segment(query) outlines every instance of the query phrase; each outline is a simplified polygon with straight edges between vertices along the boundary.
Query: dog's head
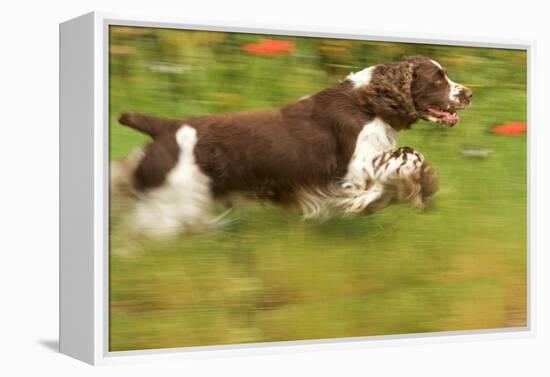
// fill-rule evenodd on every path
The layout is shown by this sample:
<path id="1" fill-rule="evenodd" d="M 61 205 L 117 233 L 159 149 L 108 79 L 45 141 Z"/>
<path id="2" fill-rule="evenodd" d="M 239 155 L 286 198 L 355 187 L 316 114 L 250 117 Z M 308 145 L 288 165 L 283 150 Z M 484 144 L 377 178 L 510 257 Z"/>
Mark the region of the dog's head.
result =
<path id="1" fill-rule="evenodd" d="M 352 76 L 351 80 L 355 83 L 353 93 L 361 106 L 374 115 L 381 117 L 397 129 L 405 128 L 419 119 L 423 119 L 450 127 L 454 126 L 459 120 L 457 110 L 464 109 L 471 103 L 472 91 L 466 87 L 450 80 L 445 69 L 437 62 L 428 58 L 420 56 L 412 56 L 396 62 L 378 65 L 364 71 L 366 74 Z"/>
<path id="2" fill-rule="evenodd" d="M 416 64 L 413 74 L 413 78 L 411 86 L 411 96 L 414 102 L 415 108 L 420 118 L 450 127 L 454 126 L 459 120 L 457 110 L 464 109 L 470 104 L 473 93 L 469 88 L 454 82 L 448 77 L 446 69 L 435 61 L 424 58 L 412 58 Z"/>

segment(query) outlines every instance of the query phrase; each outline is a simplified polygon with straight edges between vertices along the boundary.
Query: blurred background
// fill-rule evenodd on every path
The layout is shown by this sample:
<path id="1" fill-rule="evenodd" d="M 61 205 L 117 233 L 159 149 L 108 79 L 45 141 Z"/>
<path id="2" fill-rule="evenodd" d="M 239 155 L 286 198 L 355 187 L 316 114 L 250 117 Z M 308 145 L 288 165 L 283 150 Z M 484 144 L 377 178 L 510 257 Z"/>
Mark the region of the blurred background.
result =
<path id="1" fill-rule="evenodd" d="M 116 160 L 149 141 L 146 137 L 117 123 L 118 114 L 126 110 L 176 117 L 279 106 L 337 83 L 352 71 L 416 54 L 429 56 L 447 67 L 451 79 L 474 89 L 473 106 L 461 113 L 461 122 L 450 130 L 423 121 L 400 133 L 398 145 L 410 145 L 422 152 L 438 172 L 440 188 L 430 209 L 419 213 L 405 204 L 392 206 L 375 215 L 331 220 L 325 223 L 303 222 L 298 214 L 252 201 L 234 211 L 235 222 L 216 232 L 188 235 L 172 240 L 149 240 L 128 232 L 121 219 L 127 208 L 115 201 L 111 202 L 109 299 L 111 351 L 205 345 L 394 334 L 526 326 L 527 229 L 526 52 L 515 50 L 311 38 L 110 26 L 110 159 Z"/>

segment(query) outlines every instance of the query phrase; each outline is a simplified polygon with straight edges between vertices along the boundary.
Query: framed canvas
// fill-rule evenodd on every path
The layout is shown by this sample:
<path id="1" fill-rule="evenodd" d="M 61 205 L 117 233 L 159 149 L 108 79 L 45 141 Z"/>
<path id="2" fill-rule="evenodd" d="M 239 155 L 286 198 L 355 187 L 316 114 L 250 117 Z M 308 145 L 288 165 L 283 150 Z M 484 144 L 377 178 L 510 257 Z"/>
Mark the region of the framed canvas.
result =
<path id="1" fill-rule="evenodd" d="M 213 24 L 90 13 L 60 24 L 60 352 L 92 364 L 155 358 L 172 358 L 377 345 L 402 342 L 451 341 L 532 335 L 533 327 L 531 303 L 533 250 L 529 244 L 532 213 L 529 157 L 536 128 L 530 121 L 533 42 L 378 33 L 371 31 L 264 25 Z"/>

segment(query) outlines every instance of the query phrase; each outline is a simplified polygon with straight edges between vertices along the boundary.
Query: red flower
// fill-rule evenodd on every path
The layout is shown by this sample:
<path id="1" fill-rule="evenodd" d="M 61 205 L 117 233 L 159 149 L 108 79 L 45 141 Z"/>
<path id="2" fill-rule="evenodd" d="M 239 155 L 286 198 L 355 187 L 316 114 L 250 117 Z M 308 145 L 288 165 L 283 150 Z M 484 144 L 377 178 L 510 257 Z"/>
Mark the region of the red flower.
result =
<path id="1" fill-rule="evenodd" d="M 263 55 L 273 55 L 283 53 L 290 53 L 294 51 L 295 47 L 294 43 L 287 41 L 283 40 L 265 39 L 261 39 L 259 42 L 246 44 L 242 46 L 242 49 L 248 53 L 252 54 Z"/>
<path id="2" fill-rule="evenodd" d="M 506 123 L 499 125 L 494 126 L 491 130 L 492 133 L 497 134 L 502 134 L 515 135 L 525 133 L 527 130 L 527 123 L 523 122 L 517 122 L 507 121 Z"/>

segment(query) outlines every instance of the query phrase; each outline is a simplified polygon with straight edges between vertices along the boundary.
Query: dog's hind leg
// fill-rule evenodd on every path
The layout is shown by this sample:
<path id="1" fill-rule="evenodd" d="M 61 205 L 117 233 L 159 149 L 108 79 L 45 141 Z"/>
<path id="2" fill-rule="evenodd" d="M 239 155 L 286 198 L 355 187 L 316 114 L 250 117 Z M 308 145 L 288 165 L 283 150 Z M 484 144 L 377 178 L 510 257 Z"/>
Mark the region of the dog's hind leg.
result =
<path id="1" fill-rule="evenodd" d="M 110 187 L 111 195 L 117 195 L 122 193 L 128 195 L 132 193 L 133 189 L 133 175 L 136 169 L 144 155 L 144 152 L 142 148 L 137 148 L 126 157 L 126 158 L 116 161 L 111 162 L 110 167 Z"/>
<path id="2" fill-rule="evenodd" d="M 133 225 L 145 233 L 164 236 L 182 232 L 203 230 L 210 227 L 213 217 L 209 212 L 212 201 L 210 186 L 210 180 L 200 169 L 195 160 L 194 150 L 197 140 L 196 130 L 191 126 L 183 125 L 174 135 L 180 150 L 177 163 L 168 173 L 164 183 L 160 186 L 144 191 L 137 201 Z"/>

